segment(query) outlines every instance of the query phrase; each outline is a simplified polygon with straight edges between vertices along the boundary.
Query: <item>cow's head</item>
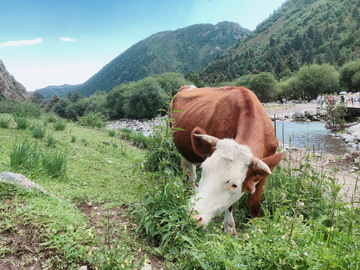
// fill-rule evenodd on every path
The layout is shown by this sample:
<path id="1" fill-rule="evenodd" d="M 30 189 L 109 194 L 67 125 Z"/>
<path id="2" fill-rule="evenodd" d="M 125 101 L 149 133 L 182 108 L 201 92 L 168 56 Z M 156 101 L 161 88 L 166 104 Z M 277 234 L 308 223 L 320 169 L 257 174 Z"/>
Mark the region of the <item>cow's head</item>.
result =
<path id="1" fill-rule="evenodd" d="M 264 161 L 254 157 L 249 147 L 237 143 L 232 139 L 220 139 L 206 134 L 205 131 L 198 127 L 193 130 L 191 135 L 192 145 L 195 152 L 199 155 L 207 158 L 202 165 L 202 173 L 198 189 L 196 195 L 193 199 L 193 206 L 194 213 L 193 217 L 197 219 L 198 223 L 206 225 L 210 222 L 212 218 L 226 210 L 238 200 L 242 196 L 246 189 L 251 192 L 255 191 L 254 183 L 250 183 L 249 177 L 260 176 L 259 179 L 263 177 L 269 175 L 279 161 L 278 158 L 263 159 Z"/>

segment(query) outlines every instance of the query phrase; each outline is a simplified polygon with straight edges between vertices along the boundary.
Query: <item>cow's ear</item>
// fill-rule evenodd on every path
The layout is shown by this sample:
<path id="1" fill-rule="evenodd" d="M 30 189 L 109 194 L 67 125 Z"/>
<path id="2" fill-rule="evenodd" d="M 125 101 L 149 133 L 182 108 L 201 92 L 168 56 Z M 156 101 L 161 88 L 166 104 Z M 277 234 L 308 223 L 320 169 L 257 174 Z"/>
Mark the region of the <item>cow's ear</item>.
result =
<path id="1" fill-rule="evenodd" d="M 261 160 L 262 161 L 270 168 L 271 172 L 273 171 L 276 166 L 283 158 L 283 152 L 279 152 L 274 155 L 272 155 Z M 267 175 L 269 174 L 265 171 L 257 167 L 253 166 L 248 168 L 247 177 L 249 177 L 257 175 Z"/>
<path id="2" fill-rule="evenodd" d="M 196 136 L 199 135 L 207 135 L 207 134 L 202 128 L 198 127 L 195 127 L 191 134 L 191 140 L 193 149 L 195 152 L 197 154 L 202 157 L 208 157 L 212 155 L 212 154 L 215 150 L 215 146 L 204 139 L 200 136 Z"/>

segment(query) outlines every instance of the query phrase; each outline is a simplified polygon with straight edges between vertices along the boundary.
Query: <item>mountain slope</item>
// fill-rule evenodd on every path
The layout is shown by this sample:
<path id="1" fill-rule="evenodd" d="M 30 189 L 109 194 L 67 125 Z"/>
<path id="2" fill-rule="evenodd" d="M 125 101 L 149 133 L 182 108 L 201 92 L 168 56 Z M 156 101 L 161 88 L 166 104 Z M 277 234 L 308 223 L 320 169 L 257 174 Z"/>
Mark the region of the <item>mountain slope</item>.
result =
<path id="1" fill-rule="evenodd" d="M 20 99 L 21 100 L 29 100 L 30 96 L 26 89 L 23 85 L 16 81 L 14 77 L 10 75 L 1 59 L 0 62 L 0 98 L 3 97 L 14 100 Z"/>
<path id="2" fill-rule="evenodd" d="M 227 22 L 221 22 L 216 25 L 208 24 L 200 24 L 191 26 L 173 31 L 166 31 L 155 34 L 144 40 L 137 43 L 121 54 L 104 67 L 96 74 L 83 84 L 77 89 L 83 96 L 89 96 L 98 90 L 108 92 L 115 86 L 127 81 L 135 81 L 156 74 L 160 74 L 166 72 L 176 72 L 184 74 L 190 70 L 198 70 L 210 60 L 227 49 L 239 40 L 247 36 L 251 32 L 235 23 Z"/>
<path id="3" fill-rule="evenodd" d="M 44 88 L 38 89 L 37 90 L 41 92 L 44 96 L 46 100 L 50 100 L 54 95 L 55 93 L 61 98 L 67 97 L 69 91 L 72 91 L 70 92 L 74 93 L 80 85 L 72 85 L 64 84 L 66 85 L 56 86 L 48 86 Z"/>
<path id="4" fill-rule="evenodd" d="M 360 14 L 359 10 L 360 0 L 287 0 L 281 8 L 264 21 L 246 38 L 232 47 L 218 59 L 216 59 L 200 70 L 200 77 L 207 83 L 217 83 L 225 81 L 230 81 L 238 77 L 254 72 L 264 71 L 273 73 L 278 79 L 297 71 L 301 65 L 329 63 L 337 67 L 357 57 L 360 51 Z"/>

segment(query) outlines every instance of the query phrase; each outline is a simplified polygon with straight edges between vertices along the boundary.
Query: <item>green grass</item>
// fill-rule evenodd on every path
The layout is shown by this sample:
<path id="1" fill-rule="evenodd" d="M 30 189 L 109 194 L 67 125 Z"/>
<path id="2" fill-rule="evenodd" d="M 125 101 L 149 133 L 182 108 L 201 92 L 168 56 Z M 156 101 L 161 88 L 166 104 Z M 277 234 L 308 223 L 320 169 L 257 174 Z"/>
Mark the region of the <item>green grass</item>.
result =
<path id="1" fill-rule="evenodd" d="M 25 248 L 18 258 L 25 265 L 35 264 L 35 257 L 43 269 L 76 269 L 85 264 L 97 269 L 138 269 L 148 255 L 152 260 L 157 256 L 164 259 L 163 269 L 360 269 L 360 210 L 343 202 L 339 193 L 340 185 L 337 181 L 336 170 L 328 176 L 313 169 L 309 160 L 309 155 L 304 155 L 295 168 L 288 166 L 286 162 L 269 177 L 263 193 L 261 218 L 249 219 L 246 194 L 233 208 L 238 234 L 238 239 L 221 231 L 223 216 L 216 217 L 208 227 L 208 232 L 196 227 L 188 212 L 189 201 L 192 191 L 185 182 L 183 173 L 175 166 L 178 160 L 167 130 L 160 129 L 152 134 L 151 141 L 146 152 L 130 146 L 125 142 L 112 137 L 110 144 L 104 144 L 109 138 L 107 132 L 69 123 L 64 131 L 54 131 L 52 136 L 58 141 L 51 147 L 47 147 L 47 139 L 32 139 L 32 130 L 20 130 L 13 126 L 0 130 L 0 172 L 7 171 L 19 172 L 44 188 L 48 193 L 23 188 L 0 182 L 0 258 L 5 261 L 16 251 L 18 246 L 24 246 L 34 251 L 31 256 L 29 250 Z M 66 161 L 66 177 L 55 177 L 52 170 L 47 171 L 42 165 L 44 155 L 50 160 Z M 11 158 L 15 148 L 19 161 L 13 170 Z M 3 239 L 13 239 L 13 244 L 1 245 Z M 37 162 L 33 152 L 43 153 Z M 153 172 L 145 171 L 145 166 L 150 166 Z"/>

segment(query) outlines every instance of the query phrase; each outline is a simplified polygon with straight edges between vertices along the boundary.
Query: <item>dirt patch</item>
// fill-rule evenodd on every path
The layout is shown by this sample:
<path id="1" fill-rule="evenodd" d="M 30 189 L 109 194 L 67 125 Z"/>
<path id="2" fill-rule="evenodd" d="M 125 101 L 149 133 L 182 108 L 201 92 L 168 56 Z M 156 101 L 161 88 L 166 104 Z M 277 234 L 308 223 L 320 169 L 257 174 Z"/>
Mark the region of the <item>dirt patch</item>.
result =
<path id="1" fill-rule="evenodd" d="M 43 252 L 40 246 L 41 242 L 40 233 L 39 229 L 23 224 L 17 224 L 16 227 L 12 226 L 3 230 L 0 236 L 0 247 L 3 251 L 3 254 L 0 259 L 0 270 L 30 269 L 34 270 L 43 269 L 42 265 L 48 257 L 48 254 Z M 13 211 L 11 204 L 11 200 L 8 200 L 3 204 L 8 205 L 7 211 Z"/>
<path id="2" fill-rule="evenodd" d="M 94 205 L 90 202 L 85 203 L 85 204 L 77 206 L 80 211 L 85 214 L 88 219 L 90 223 L 90 227 L 95 228 L 97 234 L 105 245 L 107 240 L 105 236 L 108 234 L 109 230 L 113 230 L 115 232 L 111 237 L 121 240 L 120 234 L 117 229 L 123 224 L 126 225 L 126 229 L 128 233 L 134 235 L 138 224 L 132 223 L 125 213 L 128 211 L 124 205 L 122 208 L 115 208 L 108 210 L 104 210 L 101 205 Z M 150 264 L 152 269 L 163 269 L 164 259 L 149 256 L 149 254 L 143 251 L 139 251 L 137 259 L 140 261 L 145 255 L 148 259 L 147 263 Z M 106 222 L 108 225 L 104 226 Z"/>
<path id="3" fill-rule="evenodd" d="M 317 105 L 316 102 L 311 102 L 307 103 L 294 104 L 290 103 L 286 104 L 273 103 L 269 103 L 263 104 L 265 109 L 268 113 L 269 115 L 273 115 L 275 114 L 277 115 L 290 113 L 294 113 L 297 111 L 312 110 L 316 110 Z"/>

